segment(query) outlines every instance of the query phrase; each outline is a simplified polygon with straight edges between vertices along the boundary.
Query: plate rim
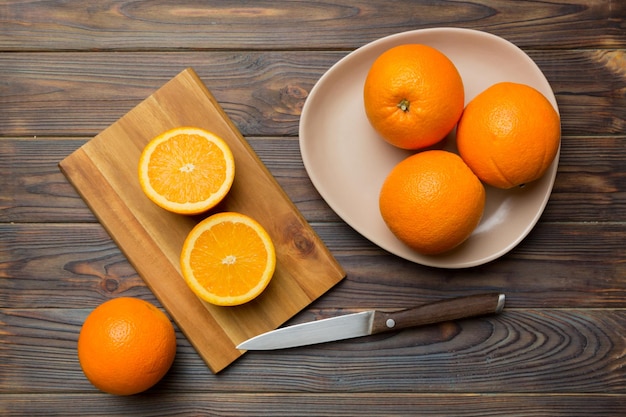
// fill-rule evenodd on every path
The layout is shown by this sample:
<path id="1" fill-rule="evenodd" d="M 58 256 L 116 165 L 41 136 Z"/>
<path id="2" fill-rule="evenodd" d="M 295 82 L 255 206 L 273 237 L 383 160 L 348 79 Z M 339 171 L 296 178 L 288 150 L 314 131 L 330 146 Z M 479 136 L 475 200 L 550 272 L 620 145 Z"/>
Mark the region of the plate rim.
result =
<path id="1" fill-rule="evenodd" d="M 433 267 L 451 269 L 470 268 L 488 263 L 505 255 L 518 245 L 533 230 L 543 213 L 551 196 L 555 181 L 560 157 L 561 142 L 554 159 L 543 178 L 548 184 L 537 210 L 521 232 L 507 244 L 490 254 L 473 260 L 452 263 L 448 262 L 441 262 L 441 258 L 437 256 L 425 255 L 414 252 L 412 257 L 393 250 L 392 245 L 386 245 L 362 228 L 352 222 L 346 210 L 332 203 L 333 198 L 329 198 L 313 169 L 311 157 L 306 150 L 306 136 L 305 127 L 309 119 L 310 109 L 314 102 L 316 96 L 338 69 L 343 67 L 351 60 L 358 59 L 360 55 L 382 44 L 401 40 L 405 38 L 411 38 L 441 33 L 447 36 L 462 35 L 469 35 L 485 38 L 492 42 L 496 42 L 507 48 L 516 50 L 518 56 L 524 59 L 528 65 L 535 68 L 548 90 L 547 98 L 559 114 L 558 104 L 551 85 L 537 64 L 519 47 L 506 39 L 491 33 L 474 29 L 454 27 L 437 27 L 431 28 L 419 29 L 396 33 L 372 41 L 352 51 L 332 65 L 318 80 L 308 94 L 302 109 L 299 125 L 299 143 L 301 155 L 305 169 L 312 183 L 328 206 L 347 224 L 359 234 L 380 248 L 396 256 L 421 265 Z"/>

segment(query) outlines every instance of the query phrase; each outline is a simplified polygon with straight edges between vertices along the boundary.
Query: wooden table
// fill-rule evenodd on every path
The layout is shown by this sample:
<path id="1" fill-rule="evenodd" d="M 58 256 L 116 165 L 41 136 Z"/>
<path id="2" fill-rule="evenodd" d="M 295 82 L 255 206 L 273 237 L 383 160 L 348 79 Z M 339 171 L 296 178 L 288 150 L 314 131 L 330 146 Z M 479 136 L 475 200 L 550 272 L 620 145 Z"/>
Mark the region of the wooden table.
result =
<path id="1" fill-rule="evenodd" d="M 374 415 L 564 415 L 626 415 L 626 30 L 626 2 L 616 0 L 558 0 L 550 2 L 476 0 L 468 2 L 381 1 L 205 2 L 58 1 L 0 2 L 0 392 L 0 415 Z M 335 313 L 372 307 L 396 308 L 485 291 L 503 291 L 508 297 L 504 314 L 322 345 L 280 351 L 247 353 L 218 375 L 213 374 L 179 330 L 176 363 L 155 388 L 133 397 L 117 397 L 99 392 L 85 379 L 76 358 L 76 342 L 83 319 L 98 304 L 117 296 L 133 296 L 160 304 L 57 167 L 58 162 L 88 141 L 185 68 L 193 67 L 293 201 L 343 267 L 348 277 L 292 321 L 304 321 Z M 450 270 L 420 266 L 386 253 L 351 229 L 322 200 L 304 170 L 298 143 L 298 122 L 308 92 L 327 69 L 351 51 L 378 38 L 403 31 L 442 26 L 473 28 L 496 34 L 520 46 L 542 69 L 555 91 L 562 117 L 562 151 L 555 187 L 542 219 L 524 241 L 504 257 L 474 269 Z"/>

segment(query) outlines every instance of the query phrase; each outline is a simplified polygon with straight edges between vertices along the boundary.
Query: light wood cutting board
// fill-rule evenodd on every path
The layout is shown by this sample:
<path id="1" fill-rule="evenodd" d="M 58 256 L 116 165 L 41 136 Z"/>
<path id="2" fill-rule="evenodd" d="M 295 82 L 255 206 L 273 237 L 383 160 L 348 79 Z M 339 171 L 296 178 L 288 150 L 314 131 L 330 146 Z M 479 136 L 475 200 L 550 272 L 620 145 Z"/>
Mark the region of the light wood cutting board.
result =
<path id="1" fill-rule="evenodd" d="M 234 347 L 250 337 L 277 328 L 344 278 L 344 271 L 281 188 L 193 70 L 186 69 L 108 128 L 59 163 L 60 169 L 74 186 L 147 284 L 214 373 L 219 372 L 244 353 Z M 188 289 L 180 272 L 179 257 L 184 239 L 192 228 L 202 217 L 189 217 L 170 213 L 154 205 L 141 191 L 137 176 L 137 166 L 141 151 L 151 138 L 175 126 L 196 126 L 212 131 L 226 140 L 233 152 L 236 165 L 236 177 L 230 193 L 215 211 L 235 211 L 247 214 L 261 223 L 272 237 L 277 251 L 277 268 L 270 284 L 257 299 L 238 307 L 219 307 L 203 302 Z"/>

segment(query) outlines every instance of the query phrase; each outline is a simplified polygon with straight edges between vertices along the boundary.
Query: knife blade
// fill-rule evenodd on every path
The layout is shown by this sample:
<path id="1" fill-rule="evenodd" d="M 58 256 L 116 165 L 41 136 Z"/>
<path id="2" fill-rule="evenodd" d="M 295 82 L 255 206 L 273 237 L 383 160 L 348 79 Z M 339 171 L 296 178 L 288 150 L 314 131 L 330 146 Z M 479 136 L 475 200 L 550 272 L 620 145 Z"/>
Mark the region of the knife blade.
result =
<path id="1" fill-rule="evenodd" d="M 378 310 L 371 310 L 324 319 L 290 326 L 267 332 L 249 339 L 238 345 L 236 349 L 247 350 L 270 350 L 296 347 L 360 337 L 400 329 L 490 314 L 498 314 L 504 309 L 505 295 L 501 293 L 489 293 L 461 297 L 440 301 L 394 312 L 385 312 Z"/>

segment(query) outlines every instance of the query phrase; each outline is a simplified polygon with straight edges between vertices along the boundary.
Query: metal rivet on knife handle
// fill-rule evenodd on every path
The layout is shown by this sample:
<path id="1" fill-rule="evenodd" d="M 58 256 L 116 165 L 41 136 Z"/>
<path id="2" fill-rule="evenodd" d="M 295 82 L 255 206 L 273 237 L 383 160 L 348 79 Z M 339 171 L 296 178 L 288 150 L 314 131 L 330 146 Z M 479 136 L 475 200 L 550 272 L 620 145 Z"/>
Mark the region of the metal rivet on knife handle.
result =
<path id="1" fill-rule="evenodd" d="M 469 296 L 440 301 L 420 306 L 413 308 L 390 313 L 386 312 L 376 311 L 372 318 L 372 325 L 371 334 L 417 326 L 430 324 L 490 314 L 499 313 L 503 310 L 505 298 L 504 294 L 498 293 L 489 293 Z M 389 327 L 388 322 L 393 321 L 394 325 Z"/>
<path id="2" fill-rule="evenodd" d="M 501 312 L 504 306 L 504 294 L 483 294 L 446 300 L 401 311 L 390 313 L 374 310 L 370 310 L 299 324 L 278 329 L 258 335 L 239 344 L 237 349 L 272 350 L 321 343 L 359 337 L 391 330 L 480 315 Z"/>

